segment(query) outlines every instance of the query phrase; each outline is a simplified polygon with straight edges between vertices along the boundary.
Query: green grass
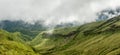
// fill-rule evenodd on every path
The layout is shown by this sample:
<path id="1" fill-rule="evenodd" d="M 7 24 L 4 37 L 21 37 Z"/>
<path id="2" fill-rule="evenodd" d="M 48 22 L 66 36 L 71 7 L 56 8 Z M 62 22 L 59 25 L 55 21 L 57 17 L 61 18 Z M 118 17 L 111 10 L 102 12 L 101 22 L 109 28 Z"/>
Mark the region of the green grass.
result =
<path id="1" fill-rule="evenodd" d="M 20 37 L 21 35 L 17 33 L 10 33 L 6 31 L 2 30 L 0 30 L 0 55 L 39 55 L 33 51 L 33 50 L 29 45 L 25 44 L 25 43 Z"/>

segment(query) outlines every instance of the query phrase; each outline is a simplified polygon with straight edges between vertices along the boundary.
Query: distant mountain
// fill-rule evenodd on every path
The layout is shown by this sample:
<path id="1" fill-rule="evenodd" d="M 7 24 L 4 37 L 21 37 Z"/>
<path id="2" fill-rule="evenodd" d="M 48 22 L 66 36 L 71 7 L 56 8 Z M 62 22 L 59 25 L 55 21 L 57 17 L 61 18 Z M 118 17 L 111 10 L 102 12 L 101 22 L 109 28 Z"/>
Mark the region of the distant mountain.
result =
<path id="1" fill-rule="evenodd" d="M 120 7 L 115 8 L 117 9 L 110 9 L 112 8 L 106 9 L 105 9 L 97 13 L 98 18 L 96 19 L 97 21 L 106 20 L 113 17 L 120 15 Z"/>
<path id="2" fill-rule="evenodd" d="M 42 31 L 46 30 L 46 27 L 42 26 L 42 24 L 38 22 L 37 22 L 34 24 L 27 23 L 23 21 L 20 20 L 16 21 L 4 20 L 0 22 L 0 28 L 6 30 L 10 32 L 20 32 L 26 35 L 33 37 L 35 36 Z"/>

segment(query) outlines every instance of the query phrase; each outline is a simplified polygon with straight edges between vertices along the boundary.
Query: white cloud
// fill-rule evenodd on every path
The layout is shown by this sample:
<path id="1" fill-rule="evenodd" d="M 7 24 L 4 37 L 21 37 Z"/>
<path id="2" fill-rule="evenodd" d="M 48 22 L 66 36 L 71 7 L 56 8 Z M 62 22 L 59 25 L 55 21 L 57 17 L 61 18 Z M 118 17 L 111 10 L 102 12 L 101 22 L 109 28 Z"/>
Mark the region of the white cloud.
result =
<path id="1" fill-rule="evenodd" d="M 5 19 L 13 20 L 17 20 L 21 19 L 25 21 L 31 23 L 35 23 L 33 22 L 38 20 L 42 20 L 46 21 L 43 23 L 46 25 L 56 25 L 62 23 L 75 22 L 79 22 L 81 23 L 86 22 L 90 22 L 95 20 L 96 18 L 96 13 L 104 9 L 109 8 L 115 8 L 119 6 L 120 6 L 120 0 L 0 0 L 0 20 L 7 20 Z"/>

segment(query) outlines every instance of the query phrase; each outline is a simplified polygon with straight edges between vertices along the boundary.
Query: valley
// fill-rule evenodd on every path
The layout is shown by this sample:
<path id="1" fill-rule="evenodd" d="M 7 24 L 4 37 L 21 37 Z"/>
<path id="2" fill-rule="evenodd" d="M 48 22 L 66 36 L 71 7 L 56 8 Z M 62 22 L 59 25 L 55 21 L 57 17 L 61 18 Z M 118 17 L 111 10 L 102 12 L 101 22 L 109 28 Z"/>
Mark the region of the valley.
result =
<path id="1" fill-rule="evenodd" d="M 38 25 L 32 29 L 27 29 L 31 27 L 26 27 L 26 29 L 20 29 L 20 30 L 16 28 L 17 31 L 10 31 L 6 29 L 2 28 L 1 27 L 0 34 L 0 55 L 120 55 L 120 16 L 116 16 L 108 20 L 100 21 L 93 22 L 84 24 L 79 26 L 69 27 L 59 28 L 55 28 L 53 32 L 51 33 L 45 30 L 44 31 L 41 29 L 43 31 L 39 31 L 36 29 L 37 27 L 39 28 L 42 27 Z M 22 33 L 22 31 L 26 30 L 29 33 Z M 31 30 L 33 31 L 35 32 L 31 32 Z M 35 30 L 33 29 L 35 28 Z"/>

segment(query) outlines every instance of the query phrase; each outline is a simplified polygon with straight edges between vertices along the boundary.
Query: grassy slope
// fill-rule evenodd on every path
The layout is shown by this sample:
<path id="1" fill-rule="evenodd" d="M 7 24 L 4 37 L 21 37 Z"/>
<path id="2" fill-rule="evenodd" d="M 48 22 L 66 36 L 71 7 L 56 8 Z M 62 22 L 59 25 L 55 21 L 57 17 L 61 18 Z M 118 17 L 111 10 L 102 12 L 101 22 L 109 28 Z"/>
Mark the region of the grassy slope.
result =
<path id="1" fill-rule="evenodd" d="M 20 37 L 21 35 L 18 33 L 10 33 L 6 31 L 2 30 L 0 30 L 0 55 L 37 55 L 32 49 L 31 47 L 26 44 L 25 43 Z"/>
<path id="2" fill-rule="evenodd" d="M 44 33 L 39 34 L 32 42 L 31 40 L 32 45 L 35 49 L 38 52 L 44 55 L 120 55 L 120 33 L 119 35 L 120 31 L 120 17 L 118 16 L 119 17 L 115 17 L 109 20 L 100 22 L 95 22 L 86 24 L 79 27 L 66 28 L 60 29 L 56 29 L 53 33 L 52 35 L 44 32 Z"/>

